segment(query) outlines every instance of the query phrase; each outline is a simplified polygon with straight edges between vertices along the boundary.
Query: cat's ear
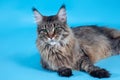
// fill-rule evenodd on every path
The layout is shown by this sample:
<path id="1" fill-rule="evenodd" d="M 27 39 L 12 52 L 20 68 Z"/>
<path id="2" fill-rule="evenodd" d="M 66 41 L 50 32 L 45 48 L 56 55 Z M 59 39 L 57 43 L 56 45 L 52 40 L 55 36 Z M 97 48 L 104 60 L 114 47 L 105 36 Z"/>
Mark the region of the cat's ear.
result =
<path id="1" fill-rule="evenodd" d="M 66 10 L 65 5 L 62 5 L 59 10 L 57 14 L 58 18 L 58 20 L 64 23 L 66 23 L 67 16 L 66 15 Z"/>
<path id="2" fill-rule="evenodd" d="M 42 22 L 43 18 L 43 17 L 40 13 L 36 8 L 32 8 L 32 10 L 33 10 L 36 23 L 39 24 Z"/>

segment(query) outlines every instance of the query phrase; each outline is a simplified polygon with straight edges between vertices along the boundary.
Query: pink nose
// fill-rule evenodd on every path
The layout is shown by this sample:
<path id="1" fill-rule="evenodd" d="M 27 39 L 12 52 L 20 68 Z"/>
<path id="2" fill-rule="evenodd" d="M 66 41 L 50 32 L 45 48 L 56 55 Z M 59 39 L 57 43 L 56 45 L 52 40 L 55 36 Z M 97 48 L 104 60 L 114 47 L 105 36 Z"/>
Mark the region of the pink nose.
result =
<path id="1" fill-rule="evenodd" d="M 48 36 L 51 40 L 55 35 L 53 34 L 48 34 Z"/>

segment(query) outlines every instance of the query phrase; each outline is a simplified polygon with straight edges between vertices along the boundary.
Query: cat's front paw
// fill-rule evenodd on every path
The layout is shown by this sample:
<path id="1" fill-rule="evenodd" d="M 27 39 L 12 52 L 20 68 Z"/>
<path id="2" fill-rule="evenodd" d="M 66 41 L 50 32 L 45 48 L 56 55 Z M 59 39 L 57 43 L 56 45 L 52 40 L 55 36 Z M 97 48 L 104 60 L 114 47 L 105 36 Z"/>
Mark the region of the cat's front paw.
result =
<path id="1" fill-rule="evenodd" d="M 90 72 L 90 75 L 97 78 L 106 78 L 110 77 L 110 73 L 106 70 L 104 69 L 100 69 L 95 71 Z"/>
<path id="2" fill-rule="evenodd" d="M 60 68 L 58 71 L 58 75 L 65 77 L 69 77 L 72 76 L 72 70 L 69 68 Z"/>

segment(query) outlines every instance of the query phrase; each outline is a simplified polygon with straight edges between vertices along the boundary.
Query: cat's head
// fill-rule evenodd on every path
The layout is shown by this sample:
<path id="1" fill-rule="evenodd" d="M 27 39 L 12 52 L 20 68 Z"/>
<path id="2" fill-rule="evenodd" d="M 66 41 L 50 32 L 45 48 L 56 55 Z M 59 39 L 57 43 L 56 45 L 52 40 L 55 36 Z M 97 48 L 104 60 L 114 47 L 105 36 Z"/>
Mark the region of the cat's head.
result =
<path id="1" fill-rule="evenodd" d="M 67 22 L 66 24 L 67 20 L 66 13 L 65 5 L 62 5 L 59 10 L 57 14 L 56 15 L 48 16 L 43 16 L 37 9 L 33 8 L 33 10 L 36 22 L 38 26 L 37 30 L 38 36 L 39 39 L 44 42 L 51 45 L 54 45 L 64 41 L 70 34 L 69 28 L 67 26 Z"/>

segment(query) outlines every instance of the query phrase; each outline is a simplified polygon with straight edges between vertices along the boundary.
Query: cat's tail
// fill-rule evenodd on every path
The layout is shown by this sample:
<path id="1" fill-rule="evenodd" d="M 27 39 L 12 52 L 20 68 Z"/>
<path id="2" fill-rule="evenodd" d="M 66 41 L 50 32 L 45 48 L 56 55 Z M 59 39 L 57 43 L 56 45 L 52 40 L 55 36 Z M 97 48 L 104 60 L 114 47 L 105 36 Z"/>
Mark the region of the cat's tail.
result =
<path id="1" fill-rule="evenodd" d="M 113 53 L 111 54 L 114 55 L 120 54 L 120 31 L 118 30 L 113 29 L 104 27 L 101 27 L 100 31 L 110 39 L 110 41 Z"/>
<path id="2" fill-rule="evenodd" d="M 103 27 L 99 27 L 99 29 L 98 30 L 109 38 L 113 39 L 120 38 L 120 31 L 115 29 Z"/>
<path id="3" fill-rule="evenodd" d="M 111 44 L 113 51 L 113 55 L 117 55 L 120 54 L 120 37 L 112 39 L 111 43 L 112 41 L 112 44 Z"/>

